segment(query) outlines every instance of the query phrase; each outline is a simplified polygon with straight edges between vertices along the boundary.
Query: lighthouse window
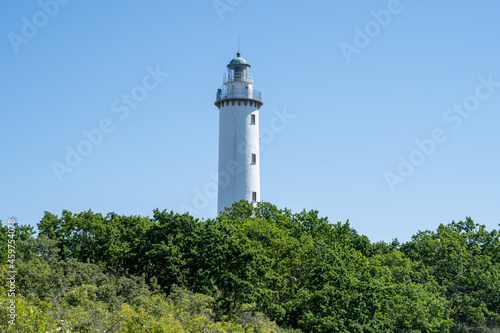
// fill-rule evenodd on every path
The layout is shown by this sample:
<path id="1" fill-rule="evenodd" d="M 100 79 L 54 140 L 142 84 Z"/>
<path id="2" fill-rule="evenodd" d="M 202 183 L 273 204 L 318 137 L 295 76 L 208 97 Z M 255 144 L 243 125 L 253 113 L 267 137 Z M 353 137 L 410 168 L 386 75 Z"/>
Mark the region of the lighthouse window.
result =
<path id="1" fill-rule="evenodd" d="M 251 124 L 255 124 L 256 122 L 256 118 L 255 114 L 251 114 Z"/>
<path id="2" fill-rule="evenodd" d="M 252 164 L 256 164 L 256 154 L 252 154 Z"/>
<path id="3" fill-rule="evenodd" d="M 237 82 L 238 81 L 242 80 L 243 76 L 243 68 L 239 66 L 237 66 L 236 68 L 235 66 L 234 78 Z"/>
<path id="4" fill-rule="evenodd" d="M 257 201 L 257 193 L 256 192 L 252 192 L 252 201 Z"/>

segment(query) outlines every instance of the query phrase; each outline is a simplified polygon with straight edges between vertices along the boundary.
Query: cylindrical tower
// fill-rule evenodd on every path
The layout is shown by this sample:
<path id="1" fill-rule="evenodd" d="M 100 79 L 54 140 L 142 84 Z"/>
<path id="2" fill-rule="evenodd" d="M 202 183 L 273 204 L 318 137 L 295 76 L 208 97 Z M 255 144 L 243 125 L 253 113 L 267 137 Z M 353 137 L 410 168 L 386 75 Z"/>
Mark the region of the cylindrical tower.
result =
<path id="1" fill-rule="evenodd" d="M 246 60 L 240 57 L 239 51 L 236 57 L 227 65 L 228 71 L 224 76 L 222 88 L 218 90 L 215 104 L 219 110 L 219 154 L 218 177 L 218 213 L 231 206 L 234 202 L 244 199 L 253 203 L 260 201 L 260 177 L 259 154 L 259 110 L 263 103 L 261 99 L 261 93 L 253 88 L 253 77 L 250 73 L 250 66 Z"/>

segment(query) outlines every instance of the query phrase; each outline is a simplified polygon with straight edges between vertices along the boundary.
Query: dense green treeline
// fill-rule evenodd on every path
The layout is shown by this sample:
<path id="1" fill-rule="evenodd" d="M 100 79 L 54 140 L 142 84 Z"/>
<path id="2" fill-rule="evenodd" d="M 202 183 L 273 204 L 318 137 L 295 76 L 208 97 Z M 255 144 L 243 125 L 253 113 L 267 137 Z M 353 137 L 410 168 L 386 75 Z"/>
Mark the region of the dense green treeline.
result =
<path id="1" fill-rule="evenodd" d="M 8 274 L 7 227 L 3 226 L 0 235 L 1 276 L 0 323 L 4 331 L 20 332 L 24 331 L 117 332 L 409 332 L 500 332 L 500 235 L 497 230 L 489 231 L 469 219 L 440 226 L 436 231 L 420 231 L 407 243 L 371 243 L 367 237 L 360 235 L 346 223 L 331 224 L 316 211 L 293 213 L 263 202 L 256 207 L 241 201 L 216 219 L 198 220 L 189 215 L 155 210 L 153 217 L 123 216 L 111 213 L 105 216 L 90 211 L 74 214 L 65 210 L 60 217 L 47 212 L 38 225 L 39 234 L 35 236 L 32 227 L 19 227 L 16 231 L 16 326 L 8 326 Z"/>

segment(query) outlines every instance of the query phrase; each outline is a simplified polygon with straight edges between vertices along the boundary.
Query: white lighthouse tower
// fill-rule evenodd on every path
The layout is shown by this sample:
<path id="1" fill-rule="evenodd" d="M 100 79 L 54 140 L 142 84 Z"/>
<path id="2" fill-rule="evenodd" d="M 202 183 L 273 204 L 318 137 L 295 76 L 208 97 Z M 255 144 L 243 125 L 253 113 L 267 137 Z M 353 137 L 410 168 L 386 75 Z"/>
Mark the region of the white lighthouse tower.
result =
<path id="1" fill-rule="evenodd" d="M 250 73 L 250 66 L 246 60 L 240 57 L 239 51 L 236 57 L 227 65 L 228 71 L 224 76 L 222 88 L 218 90 L 215 104 L 219 110 L 219 145 L 218 186 L 218 213 L 229 207 L 235 202 L 244 199 L 253 203 L 260 201 L 260 177 L 259 154 L 259 110 L 263 103 L 261 99 L 261 93 L 253 88 L 253 77 Z"/>

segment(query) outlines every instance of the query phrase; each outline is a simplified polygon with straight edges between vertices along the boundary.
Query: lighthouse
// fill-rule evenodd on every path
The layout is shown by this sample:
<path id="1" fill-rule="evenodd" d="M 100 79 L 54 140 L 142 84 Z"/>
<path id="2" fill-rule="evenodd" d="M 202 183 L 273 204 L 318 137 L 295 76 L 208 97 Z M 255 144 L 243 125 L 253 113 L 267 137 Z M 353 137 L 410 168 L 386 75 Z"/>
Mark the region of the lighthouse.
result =
<path id="1" fill-rule="evenodd" d="M 253 77 L 250 73 L 250 64 L 238 54 L 227 66 L 228 69 L 223 78 L 223 85 L 217 92 L 215 105 L 219 110 L 219 149 L 218 172 L 218 213 L 229 207 L 235 202 L 244 199 L 252 203 L 257 203 L 260 199 L 259 131 L 259 110 L 262 105 L 261 93 L 253 88 Z"/>

